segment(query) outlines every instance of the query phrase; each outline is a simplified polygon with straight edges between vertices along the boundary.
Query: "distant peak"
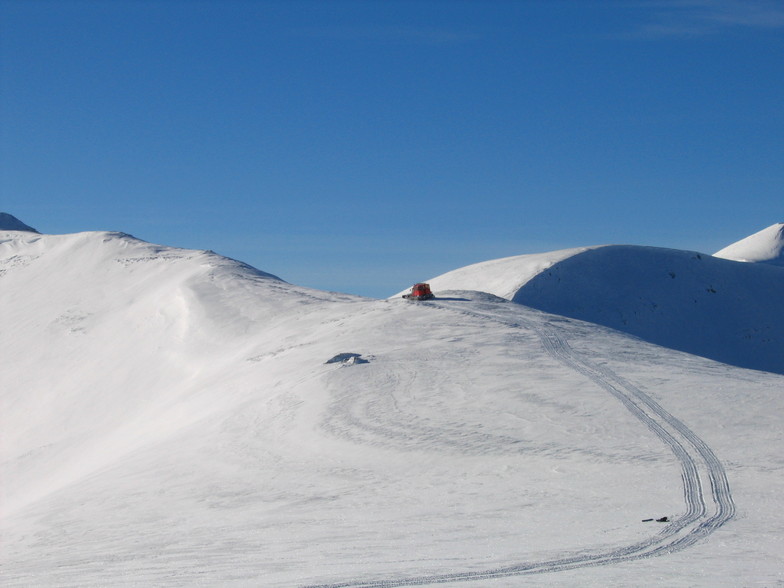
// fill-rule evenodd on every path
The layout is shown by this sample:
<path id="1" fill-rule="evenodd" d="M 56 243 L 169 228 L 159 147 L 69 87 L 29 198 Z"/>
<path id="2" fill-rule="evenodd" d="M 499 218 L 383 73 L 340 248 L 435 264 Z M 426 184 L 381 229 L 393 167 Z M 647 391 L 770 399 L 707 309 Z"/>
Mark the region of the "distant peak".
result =
<path id="1" fill-rule="evenodd" d="M 784 265 L 784 223 L 776 223 L 754 234 L 728 246 L 714 254 L 715 257 L 739 261 L 765 263 L 776 265 Z"/>
<path id="2" fill-rule="evenodd" d="M 38 231 L 24 223 L 12 215 L 4 212 L 0 212 L 0 230 L 23 231 L 38 233 Z"/>

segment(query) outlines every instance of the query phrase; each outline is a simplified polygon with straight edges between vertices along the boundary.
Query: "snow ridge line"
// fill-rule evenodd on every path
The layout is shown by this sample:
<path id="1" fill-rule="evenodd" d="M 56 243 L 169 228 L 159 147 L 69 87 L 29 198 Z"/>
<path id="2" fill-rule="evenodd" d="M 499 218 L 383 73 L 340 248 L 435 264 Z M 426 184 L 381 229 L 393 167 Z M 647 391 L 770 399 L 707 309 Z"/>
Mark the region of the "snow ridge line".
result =
<path id="1" fill-rule="evenodd" d="M 506 321 L 494 315 L 431 302 L 434 307 L 497 323 L 508 328 L 533 330 L 539 338 L 544 348 L 553 358 L 590 379 L 617 399 L 664 443 L 669 447 L 681 466 L 686 513 L 673 521 L 661 532 L 644 541 L 608 551 L 581 553 L 559 559 L 540 562 L 525 562 L 483 571 L 460 572 L 404 578 L 393 578 L 374 580 L 350 580 L 337 583 L 313 585 L 304 588 L 386 588 L 480 580 L 546 573 L 613 564 L 668 554 L 686 549 L 709 535 L 734 517 L 735 507 L 725 470 L 709 446 L 682 422 L 663 408 L 647 394 L 606 367 L 598 365 L 583 357 L 573 350 L 551 322 L 526 320 Z M 706 504 L 705 486 L 710 486 L 710 504 Z"/>

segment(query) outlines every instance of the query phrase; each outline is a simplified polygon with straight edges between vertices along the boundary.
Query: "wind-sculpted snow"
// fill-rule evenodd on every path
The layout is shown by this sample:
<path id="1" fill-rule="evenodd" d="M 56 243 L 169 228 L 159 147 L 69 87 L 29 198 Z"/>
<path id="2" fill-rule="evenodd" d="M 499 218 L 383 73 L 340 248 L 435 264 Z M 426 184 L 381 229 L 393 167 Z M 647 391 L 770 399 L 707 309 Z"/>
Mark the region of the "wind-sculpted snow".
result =
<path id="1" fill-rule="evenodd" d="M 500 259 L 462 268 L 430 280 L 433 290 L 479 289 L 530 307 L 614 328 L 659 345 L 692 353 L 741 367 L 784 373 L 784 313 L 780 312 L 780 302 L 784 297 L 784 269 L 768 264 L 751 264 L 725 260 L 695 252 L 649 247 L 614 245 Z"/>
<path id="2" fill-rule="evenodd" d="M 444 291 L 436 301 L 372 300 L 298 287 L 212 252 L 183 250 L 144 243 L 118 232 L 55 236 L 9 231 L 0 236 L 0 541 L 0 582 L 4 587 L 41 586 L 392 586 L 463 583 L 467 586 L 517 586 L 521 582 L 558 587 L 649 585 L 774 585 L 780 579 L 783 525 L 772 515 L 781 509 L 784 376 L 740 369 L 649 344 L 611 329 L 540 311 L 483 292 Z M 668 523 L 641 522 L 666 515 Z"/>
<path id="3" fill-rule="evenodd" d="M 654 343 L 743 367 L 784 373 L 784 313 L 779 311 L 780 301 L 784 299 L 784 269 L 758 264 L 746 264 L 723 260 L 693 252 L 646 247 L 608 246 L 586 251 L 563 260 L 537 275 L 516 292 L 513 298 L 515 302 L 553 313 L 589 321 L 632 334 Z"/>
<path id="4" fill-rule="evenodd" d="M 511 300 L 520 288 L 531 279 L 554 264 L 589 249 L 584 247 L 537 254 L 522 255 L 492 260 L 466 266 L 428 280 L 434 291 L 472 291 L 489 293 L 505 299 Z M 400 297 L 404 292 L 400 292 L 394 298 Z"/>

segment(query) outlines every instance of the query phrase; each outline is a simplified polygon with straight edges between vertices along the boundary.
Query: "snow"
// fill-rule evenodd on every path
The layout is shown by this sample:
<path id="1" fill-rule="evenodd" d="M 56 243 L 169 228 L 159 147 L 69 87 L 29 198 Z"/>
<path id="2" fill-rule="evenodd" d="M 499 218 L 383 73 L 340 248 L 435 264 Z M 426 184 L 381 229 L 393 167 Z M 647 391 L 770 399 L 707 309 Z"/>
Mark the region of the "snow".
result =
<path id="1" fill-rule="evenodd" d="M 744 264 L 694 252 L 652 247 L 624 245 L 609 245 L 512 257 L 480 263 L 453 271 L 428 280 L 434 290 L 479 289 L 529 307 L 610 327 L 636 336 L 653 343 L 748 368 L 784 373 L 784 316 L 779 309 L 784 296 L 784 269 L 770 264 Z"/>
<path id="2" fill-rule="evenodd" d="M 542 254 L 531 254 L 515 256 L 482 262 L 454 270 L 437 277 L 427 280 L 433 290 L 470 290 L 490 293 L 502 298 L 512 299 L 517 291 L 528 281 L 557 262 L 589 249 L 588 247 L 561 250 Z M 407 290 L 396 295 L 397 298 L 409 290 Z"/>
<path id="3" fill-rule="evenodd" d="M 715 257 L 745 262 L 766 263 L 780 266 L 784 266 L 784 223 L 777 223 L 726 247 L 714 254 Z"/>
<path id="4" fill-rule="evenodd" d="M 718 293 L 731 290 L 775 324 L 779 314 L 758 289 L 739 290 L 735 280 L 754 280 L 780 288 L 780 268 L 693 257 L 691 253 L 606 247 L 513 258 L 461 269 L 430 282 L 439 297 L 435 301 L 375 300 L 303 288 L 210 252 L 178 249 L 145 243 L 122 233 L 55 235 L 0 230 L 0 473 L 2 484 L 0 579 L 4 586 L 209 585 L 238 586 L 400 586 L 404 585 L 541 586 L 771 586 L 784 582 L 784 524 L 774 516 L 784 501 L 783 376 L 775 371 L 750 370 L 657 345 L 601 325 L 511 302 L 551 271 L 574 281 L 574 263 L 616 286 L 621 278 L 597 273 L 619 257 L 637 262 L 639 273 L 665 272 L 645 283 L 666 306 L 678 299 L 663 286 L 682 277 L 681 294 L 708 277 Z M 694 324 L 728 322 L 729 299 L 717 305 L 706 291 Z M 340 355 L 364 361 L 327 363 Z M 671 523 L 641 522 L 666 515 Z M 547 279 L 537 289 L 554 293 Z"/>

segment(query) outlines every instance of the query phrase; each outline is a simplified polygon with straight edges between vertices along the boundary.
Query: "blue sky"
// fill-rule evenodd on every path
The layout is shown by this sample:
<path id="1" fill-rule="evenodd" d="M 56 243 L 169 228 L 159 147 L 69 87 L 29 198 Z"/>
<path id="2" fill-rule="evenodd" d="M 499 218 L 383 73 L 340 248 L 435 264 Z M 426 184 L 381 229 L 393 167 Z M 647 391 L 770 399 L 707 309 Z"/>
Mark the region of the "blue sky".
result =
<path id="1" fill-rule="evenodd" d="M 218 251 L 303 286 L 383 297 L 451 269 L 493 258 L 604 243 L 641 244 L 712 252 L 784 218 L 784 2 L 751 0 L 333 1 L 0 1 L 0 209 L 49 234 L 118 229 L 154 243 Z"/>

